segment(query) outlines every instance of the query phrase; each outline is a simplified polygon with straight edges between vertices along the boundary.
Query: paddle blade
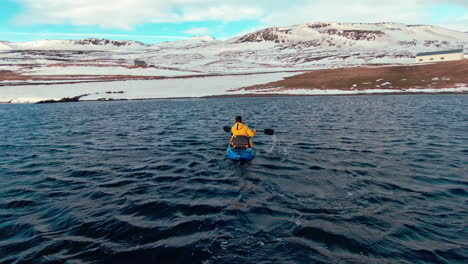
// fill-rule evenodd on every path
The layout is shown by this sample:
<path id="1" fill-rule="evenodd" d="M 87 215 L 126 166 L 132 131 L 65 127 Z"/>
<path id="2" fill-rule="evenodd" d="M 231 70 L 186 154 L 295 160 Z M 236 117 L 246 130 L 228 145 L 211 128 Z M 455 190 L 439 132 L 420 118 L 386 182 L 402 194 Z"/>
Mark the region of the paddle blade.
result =
<path id="1" fill-rule="evenodd" d="M 264 132 L 264 134 L 269 135 L 274 135 L 275 131 L 272 129 L 266 129 L 262 132 Z"/>
<path id="2" fill-rule="evenodd" d="M 227 126 L 224 126 L 223 129 L 225 132 L 231 132 L 231 128 Z"/>

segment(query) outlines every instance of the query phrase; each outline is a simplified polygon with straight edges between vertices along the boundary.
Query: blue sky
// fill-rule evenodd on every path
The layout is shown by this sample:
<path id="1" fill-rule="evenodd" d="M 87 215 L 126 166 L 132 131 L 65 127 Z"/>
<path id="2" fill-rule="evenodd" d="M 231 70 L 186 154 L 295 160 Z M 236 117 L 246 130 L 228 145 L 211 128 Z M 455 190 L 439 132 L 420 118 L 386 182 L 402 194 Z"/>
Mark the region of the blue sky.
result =
<path id="1" fill-rule="evenodd" d="M 43 39 L 74 39 L 89 38 L 128 39 L 151 43 L 184 39 L 200 35 L 210 35 L 218 39 L 224 39 L 271 26 L 284 26 L 312 22 L 325 21 L 370 23 L 377 22 L 394 22 L 408 24 L 424 24 L 435 25 L 462 31 L 468 31 L 468 0 L 388 0 L 384 1 L 374 0 L 290 0 L 286 1 L 262 0 L 101 0 L 0 0 L 0 40 L 19 42 Z"/>

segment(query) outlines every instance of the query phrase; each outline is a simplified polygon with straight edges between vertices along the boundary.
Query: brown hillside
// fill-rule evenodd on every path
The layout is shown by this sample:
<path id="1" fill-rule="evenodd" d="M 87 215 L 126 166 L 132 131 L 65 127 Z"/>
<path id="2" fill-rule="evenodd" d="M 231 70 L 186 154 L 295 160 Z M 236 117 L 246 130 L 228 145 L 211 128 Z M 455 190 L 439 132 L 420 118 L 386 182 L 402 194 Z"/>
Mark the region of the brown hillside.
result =
<path id="1" fill-rule="evenodd" d="M 324 90 L 328 89 L 351 90 L 386 89 L 428 88 L 447 88 L 462 83 L 468 84 L 468 60 L 460 60 L 462 61 L 445 62 L 432 64 L 408 66 L 393 66 L 374 68 L 369 68 L 363 67 L 320 70 L 310 72 L 286 78 L 280 81 L 236 89 L 236 91 L 243 90 L 259 90 L 275 88 L 281 88 L 281 90 L 300 89 L 319 89 Z"/>

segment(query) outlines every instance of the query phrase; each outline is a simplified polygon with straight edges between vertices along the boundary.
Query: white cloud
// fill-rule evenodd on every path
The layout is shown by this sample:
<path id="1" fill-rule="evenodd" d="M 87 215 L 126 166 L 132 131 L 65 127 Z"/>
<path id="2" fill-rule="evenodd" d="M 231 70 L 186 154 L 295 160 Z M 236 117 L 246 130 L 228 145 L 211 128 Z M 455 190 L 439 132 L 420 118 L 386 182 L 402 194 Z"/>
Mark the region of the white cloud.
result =
<path id="1" fill-rule="evenodd" d="M 37 23 L 44 24 L 56 24 L 69 23 L 75 25 L 98 25 L 108 28 L 129 29 L 135 25 L 142 24 L 154 17 L 165 17 L 166 20 L 177 18 L 172 14 L 166 12 L 171 6 L 163 1 L 137 0 L 103 0 L 99 1 L 91 0 L 15 0 L 23 4 L 25 11 L 17 17 L 17 21 L 26 24 L 33 24 Z"/>
<path id="2" fill-rule="evenodd" d="M 303 5 L 295 5 L 288 8 L 284 7 L 273 12 L 264 12 L 269 15 L 262 17 L 262 21 L 265 26 L 280 26 L 322 21 L 329 22 L 357 22 L 364 23 L 387 22 L 394 22 L 408 24 L 426 24 L 444 26 L 450 25 L 450 28 L 460 30 L 464 28 L 468 31 L 468 25 L 466 21 L 458 20 L 453 15 L 451 21 L 444 21 L 447 23 L 438 23 L 437 18 L 433 16 L 438 6 L 445 6 L 450 5 L 460 7 L 463 11 L 463 7 L 468 7 L 468 0 L 408 0 L 389 0 L 377 2 L 374 0 L 356 0 L 352 1 L 334 0 L 320 0 L 310 1 L 306 0 L 300 1 Z"/>
<path id="3" fill-rule="evenodd" d="M 191 7 L 183 8 L 183 14 L 182 21 L 202 21 L 207 20 L 230 21 L 237 21 L 245 19 L 250 19 L 260 17 L 262 14 L 262 10 L 257 8 L 246 7 L 232 6 L 216 6 L 212 7 L 205 8 L 201 7 Z"/>
<path id="4" fill-rule="evenodd" d="M 24 24 L 58 24 L 69 23 L 75 25 L 98 25 L 105 28 L 130 29 L 138 25 L 149 23 L 167 22 L 172 23 L 200 21 L 219 21 L 224 22 L 246 20 L 257 20 L 262 22 L 262 26 L 287 25 L 320 21 L 361 22 L 397 22 L 409 24 L 432 24 L 437 22 L 430 10 L 440 5 L 449 5 L 458 7 L 463 10 L 468 9 L 468 0 L 388 0 L 384 1 L 366 0 L 297 0 L 293 1 L 275 0 L 174 0 L 35 0 L 13 0 L 22 4 L 24 10 L 17 16 L 17 21 Z M 458 28 L 466 28 L 466 20 L 458 20 L 454 17 L 452 21 L 445 21 L 443 25 L 451 25 Z"/>
<path id="5" fill-rule="evenodd" d="M 193 28 L 183 31 L 183 33 L 191 35 L 209 35 L 210 30 L 208 28 L 204 27 L 196 27 L 198 28 Z"/>
<path id="6" fill-rule="evenodd" d="M 306 1 L 305 5 L 272 13 L 262 19 L 265 24 L 278 25 L 283 25 L 286 20 L 290 24 L 296 24 L 319 21 L 359 22 L 368 23 L 373 22 L 390 22 L 417 23 L 424 19 L 426 15 L 420 7 L 418 0 L 408 1 L 404 4 L 398 3 L 402 1 L 389 0 L 377 4 L 371 0 L 356 0 L 352 1 L 330 0 L 320 1 Z"/>
<path id="7" fill-rule="evenodd" d="M 24 11 L 15 18 L 18 23 L 27 25 L 34 24 L 58 24 L 69 23 L 73 25 L 98 25 L 105 28 L 113 28 L 129 30 L 135 26 L 150 22 L 156 23 L 161 22 L 186 22 L 215 20 L 222 21 L 236 21 L 244 19 L 252 19 L 259 18 L 262 14 L 261 9 L 237 4 L 236 1 L 227 0 L 233 4 L 220 3 L 212 0 L 102 0 L 98 1 L 92 0 L 14 0 L 23 5 Z"/>
<path id="8" fill-rule="evenodd" d="M 464 32 L 468 32 L 468 14 L 461 17 L 453 18 L 455 19 L 448 21 L 449 20 L 445 20 L 438 23 L 440 23 L 440 26 L 456 30 Z"/>

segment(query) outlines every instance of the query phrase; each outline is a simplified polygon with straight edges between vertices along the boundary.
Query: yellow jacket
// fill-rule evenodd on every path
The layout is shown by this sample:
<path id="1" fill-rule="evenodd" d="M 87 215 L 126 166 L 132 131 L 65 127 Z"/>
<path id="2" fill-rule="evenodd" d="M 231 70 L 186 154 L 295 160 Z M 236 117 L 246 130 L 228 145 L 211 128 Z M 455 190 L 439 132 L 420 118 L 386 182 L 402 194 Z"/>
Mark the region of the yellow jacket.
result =
<path id="1" fill-rule="evenodd" d="M 248 126 L 240 122 L 236 122 L 232 128 L 231 129 L 232 134 L 233 134 L 231 138 L 231 143 L 229 144 L 233 145 L 232 140 L 237 136 L 241 136 L 254 137 L 256 134 L 256 130 L 252 131 Z M 253 147 L 253 143 L 249 138 L 249 143 L 250 147 Z"/>
<path id="2" fill-rule="evenodd" d="M 240 135 L 249 137 L 253 137 L 256 135 L 256 131 L 252 131 L 248 126 L 240 122 L 236 122 L 232 128 L 231 129 L 233 136 L 240 136 Z"/>

